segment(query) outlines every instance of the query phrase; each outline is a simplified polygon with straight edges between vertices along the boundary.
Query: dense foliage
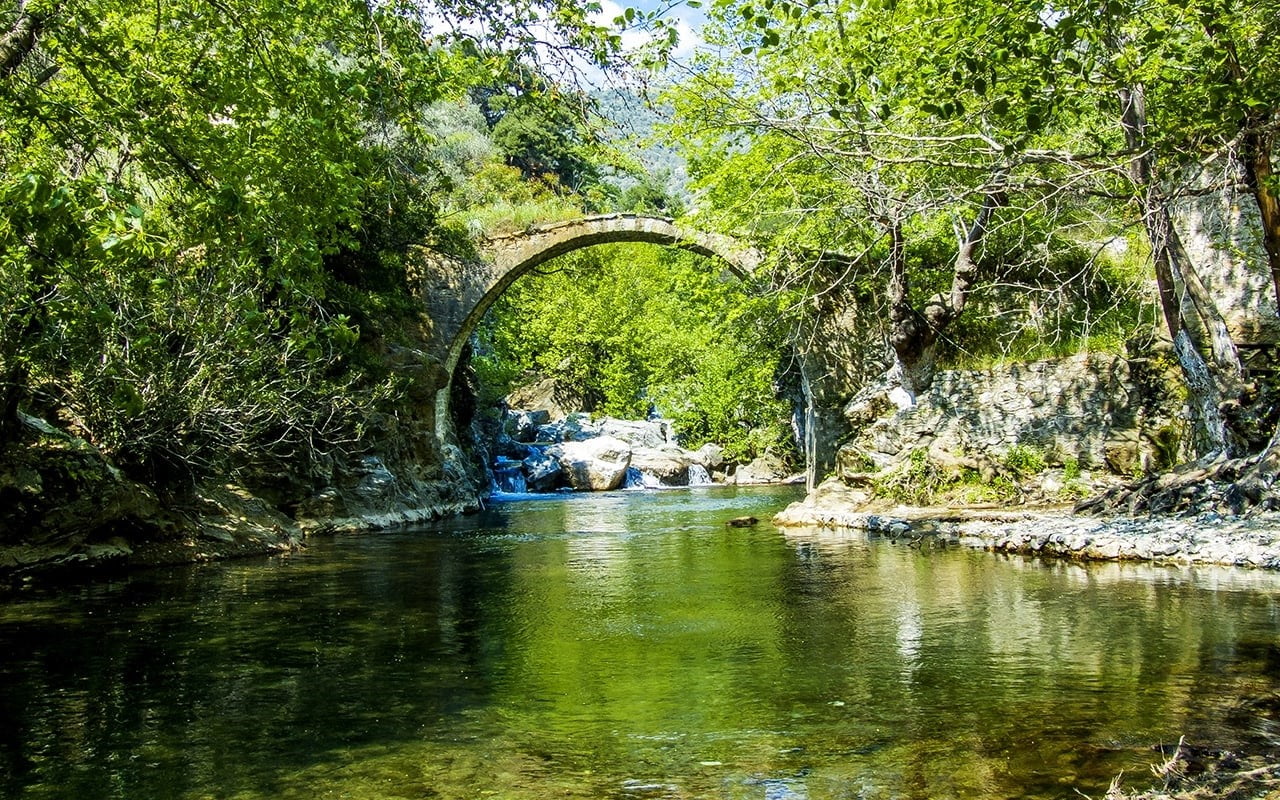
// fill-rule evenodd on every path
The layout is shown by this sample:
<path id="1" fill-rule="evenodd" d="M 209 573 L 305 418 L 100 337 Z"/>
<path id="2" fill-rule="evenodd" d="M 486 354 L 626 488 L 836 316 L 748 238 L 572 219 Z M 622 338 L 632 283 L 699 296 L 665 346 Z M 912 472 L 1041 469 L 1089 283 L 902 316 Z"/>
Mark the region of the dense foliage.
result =
<path id="1" fill-rule="evenodd" d="M 688 143 L 692 174 L 705 199 L 699 221 L 725 229 L 748 220 L 779 249 L 835 250 L 850 255 L 878 286 L 900 383 L 912 394 L 930 382 L 935 359 L 975 316 L 971 301 L 1016 273 L 1032 295 L 1027 314 L 1047 298 L 1058 303 L 1053 316 L 1073 318 L 1080 298 L 1092 316 L 1102 295 L 1088 288 L 1055 292 L 1070 282 L 1117 272 L 1107 255 L 1135 229 L 1144 231 L 1165 323 L 1193 392 L 1205 450 L 1245 446 L 1239 430 L 1230 435 L 1220 409 L 1251 396 L 1222 315 L 1178 238 L 1172 205 L 1178 197 L 1235 186 L 1254 195 L 1274 276 L 1280 236 L 1273 149 L 1280 99 L 1275 43 L 1280 9 L 1273 3 L 1131 1 L 1065 4 L 855 0 L 720 0 L 712 5 L 707 47 L 668 94 L 676 109 L 675 138 Z M 792 282 L 840 290 L 795 257 Z M 1081 254 L 1079 269 L 1061 269 L 1071 250 Z"/>
<path id="2" fill-rule="evenodd" d="M 1280 209 L 1273 166 L 1280 93 L 1277 2 L 1126 0 L 1099 5 L 915 0 L 716 0 L 704 52 L 667 95 L 675 120 L 668 141 L 682 144 L 697 194 L 687 203 L 674 168 L 613 180 L 637 156 L 600 149 L 581 95 L 563 79 L 617 54 L 620 36 L 590 22 L 601 6 L 554 0 L 292 3 L 275 0 L 189 0 L 144 5 L 113 0 L 18 0 L 0 13 L 0 445 L 14 440 L 20 413 L 34 414 L 94 443 L 133 476 L 171 485 L 234 469 L 321 468 L 332 455 L 357 455 L 382 421 L 395 418 L 407 388 L 377 351 L 418 325 L 405 282 L 406 250 L 614 207 L 690 217 L 697 226 L 747 234 L 772 252 L 774 300 L 760 300 L 682 257 L 622 249 L 572 258 L 538 290 L 519 288 L 499 306 L 481 350 L 482 372 L 505 387 L 528 370 L 573 381 L 602 413 L 646 414 L 651 403 L 680 422 L 689 440 L 720 439 L 747 456 L 782 440 L 775 388 L 789 294 L 873 300 L 905 387 L 927 386 L 935 358 L 976 359 L 1118 342 L 1150 318 L 1132 253 L 1151 255 L 1162 314 L 1197 400 L 1207 446 L 1238 447 L 1249 437 L 1227 434 L 1221 412 L 1254 398 L 1223 320 L 1170 223 L 1172 203 L 1189 193 L 1235 187 L 1253 199 L 1280 296 Z M 844 253 L 849 270 L 815 270 L 821 251 Z M 661 12 L 623 14 L 626 24 L 660 24 Z"/>
<path id="3" fill-rule="evenodd" d="M 586 58 L 606 59 L 617 39 L 586 22 L 592 8 L 551 0 L 519 0 L 485 6 L 389 2 L 285 3 L 265 0 L 139 4 L 114 0 L 22 1 L 0 13 L 0 284 L 0 442 L 12 436 L 19 410 L 43 416 L 94 443 L 136 477 L 176 485 L 210 471 L 288 463 L 301 472 L 332 454 L 357 452 L 376 420 L 400 398 L 403 386 L 361 346 L 395 331 L 397 317 L 409 322 L 401 258 L 407 246 L 433 238 L 458 177 L 495 159 L 451 150 L 434 110 L 509 72 L 512 59 L 541 54 L 549 44 Z"/>
<path id="4" fill-rule="evenodd" d="M 493 306 L 481 327 L 474 364 L 492 403 L 512 388 L 535 378 L 553 378 L 570 394 L 583 398 L 584 410 L 625 418 L 644 418 L 654 411 L 672 420 L 683 443 L 692 448 L 709 441 L 723 445 L 731 457 L 747 460 L 768 451 L 781 456 L 791 456 L 793 436 L 789 428 L 790 405 L 779 397 L 787 351 L 786 329 L 779 324 L 779 297 L 753 297 L 747 284 L 728 274 L 716 262 L 681 251 L 639 245 L 600 246 L 563 256 L 515 283 Z"/>

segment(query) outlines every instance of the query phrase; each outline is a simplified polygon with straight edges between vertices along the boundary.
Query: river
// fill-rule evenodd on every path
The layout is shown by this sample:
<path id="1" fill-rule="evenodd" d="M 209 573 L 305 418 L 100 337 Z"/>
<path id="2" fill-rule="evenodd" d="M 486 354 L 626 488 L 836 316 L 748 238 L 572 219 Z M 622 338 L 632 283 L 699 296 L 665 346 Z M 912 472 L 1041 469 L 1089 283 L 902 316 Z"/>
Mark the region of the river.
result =
<path id="1" fill-rule="evenodd" d="M 316 540 L 301 554 L 132 573 L 55 586 L 33 585 L 0 600 L 0 793 L 13 798 L 755 798 L 759 800 L 910 798 L 1100 797 L 1115 774 L 1143 777 L 1177 739 L 1218 746 L 1247 746 L 1275 732 L 1245 701 L 1280 689 L 1280 576 L 1256 571 L 1048 562 L 814 531 L 785 535 L 768 524 L 734 529 L 725 520 L 748 513 L 764 520 L 797 494 L 792 488 L 716 488 L 526 498 L 420 530 Z"/>

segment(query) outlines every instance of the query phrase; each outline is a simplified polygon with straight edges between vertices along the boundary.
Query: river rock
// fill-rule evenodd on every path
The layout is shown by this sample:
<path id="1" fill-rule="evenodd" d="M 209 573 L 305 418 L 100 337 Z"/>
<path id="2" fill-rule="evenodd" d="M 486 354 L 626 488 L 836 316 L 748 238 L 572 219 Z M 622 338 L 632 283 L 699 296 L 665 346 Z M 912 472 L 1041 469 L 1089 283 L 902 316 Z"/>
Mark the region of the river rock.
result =
<path id="1" fill-rule="evenodd" d="M 624 441 L 611 437 L 597 437 L 584 441 L 567 441 L 557 448 L 560 465 L 570 486 L 576 490 L 605 491 L 619 488 L 623 483 L 631 458 L 631 447 Z"/>
<path id="2" fill-rule="evenodd" d="M 665 446 L 669 443 L 670 423 L 663 420 L 623 420 L 606 417 L 599 426 L 600 435 L 610 436 L 627 442 L 634 447 L 639 447 L 657 449 Z"/>
<path id="3" fill-rule="evenodd" d="M 660 448 L 636 447 L 632 450 L 630 466 L 643 474 L 655 477 L 662 486 L 679 486 L 688 485 L 690 460 L 688 452 L 675 447 Z"/>
<path id="4" fill-rule="evenodd" d="M 1132 475 L 1141 471 L 1145 465 L 1140 441 L 1137 431 L 1121 431 L 1104 443 L 1104 458 L 1107 465 L 1113 472 L 1123 475 Z"/>
<path id="5" fill-rule="evenodd" d="M 535 442 L 580 442 L 597 437 L 601 433 L 599 425 L 592 422 L 589 415 L 583 412 L 573 412 L 561 420 L 537 427 Z"/>
<path id="6" fill-rule="evenodd" d="M 515 442 L 531 442 L 537 439 L 539 428 L 551 422 L 551 415 L 546 409 L 531 410 L 513 409 L 507 412 L 504 419 L 503 432 Z"/>
<path id="7" fill-rule="evenodd" d="M 726 464 L 723 448 L 715 443 L 706 443 L 696 451 L 689 453 L 690 460 L 704 467 L 708 472 L 722 470 Z"/>
<path id="8" fill-rule="evenodd" d="M 739 485 L 773 483 L 787 479 L 790 473 L 782 459 L 771 454 L 766 454 L 746 464 L 739 466 L 735 474 L 735 480 Z"/>
<path id="9" fill-rule="evenodd" d="M 547 452 L 536 451 L 524 459 L 523 464 L 528 490 L 535 492 L 546 492 L 554 490 L 562 478 L 562 468 L 559 459 Z"/>

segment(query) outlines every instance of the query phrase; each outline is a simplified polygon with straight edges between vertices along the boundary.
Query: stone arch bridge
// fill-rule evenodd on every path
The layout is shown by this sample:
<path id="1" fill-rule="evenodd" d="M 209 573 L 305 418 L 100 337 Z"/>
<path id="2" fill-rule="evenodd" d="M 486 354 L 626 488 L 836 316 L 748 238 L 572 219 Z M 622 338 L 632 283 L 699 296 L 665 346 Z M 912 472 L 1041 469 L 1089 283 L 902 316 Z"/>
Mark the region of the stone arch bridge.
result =
<path id="1" fill-rule="evenodd" d="M 441 446 L 456 442 L 450 406 L 452 380 L 471 334 L 495 300 L 518 278 L 551 259 L 578 249 L 606 243 L 646 243 L 683 248 L 695 253 L 718 258 L 733 272 L 743 277 L 754 272 L 763 261 L 763 253 L 728 236 L 706 233 L 681 226 L 666 218 L 631 214 L 610 214 L 530 227 L 522 232 L 486 238 L 471 259 L 456 258 L 423 247 L 409 275 L 416 294 L 425 307 L 423 338 L 426 352 L 417 351 L 391 360 L 418 372 L 423 379 L 417 382 L 422 403 L 432 406 L 435 432 Z M 804 378 L 806 413 L 804 449 L 811 477 L 834 456 L 816 452 L 813 380 Z"/>
<path id="2" fill-rule="evenodd" d="M 478 258 L 465 261 L 427 252 L 428 267 L 415 283 L 432 321 L 431 350 L 451 379 L 470 336 L 493 302 L 521 276 L 549 260 L 575 250 L 599 244 L 637 242 L 680 247 L 702 255 L 720 257 L 737 275 L 751 274 L 761 262 L 761 253 L 724 236 L 699 232 L 679 226 L 670 219 L 630 214 L 611 214 L 531 227 L 521 232 L 487 238 L 479 247 Z"/>

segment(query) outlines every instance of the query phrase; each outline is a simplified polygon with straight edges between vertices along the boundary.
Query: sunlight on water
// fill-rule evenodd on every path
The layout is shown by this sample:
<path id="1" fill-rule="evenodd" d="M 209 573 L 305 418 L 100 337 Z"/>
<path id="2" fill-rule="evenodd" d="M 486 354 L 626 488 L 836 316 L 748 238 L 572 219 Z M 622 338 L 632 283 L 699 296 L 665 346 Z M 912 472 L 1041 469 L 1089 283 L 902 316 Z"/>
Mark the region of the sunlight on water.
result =
<path id="1" fill-rule="evenodd" d="M 422 530 L 315 541 L 301 556 L 155 571 L 53 591 L 33 588 L 0 604 L 0 774 L 5 797 L 232 798 L 746 798 L 778 800 L 861 797 L 1099 797 L 1120 770 L 1140 779 L 1178 737 L 1216 746 L 1248 743 L 1264 723 L 1240 699 L 1274 691 L 1280 668 L 1280 576 L 1259 572 L 1037 562 L 968 551 L 917 549 L 852 534 L 727 527 L 733 516 L 771 517 L 797 490 L 715 488 L 501 499 L 486 512 Z"/>

